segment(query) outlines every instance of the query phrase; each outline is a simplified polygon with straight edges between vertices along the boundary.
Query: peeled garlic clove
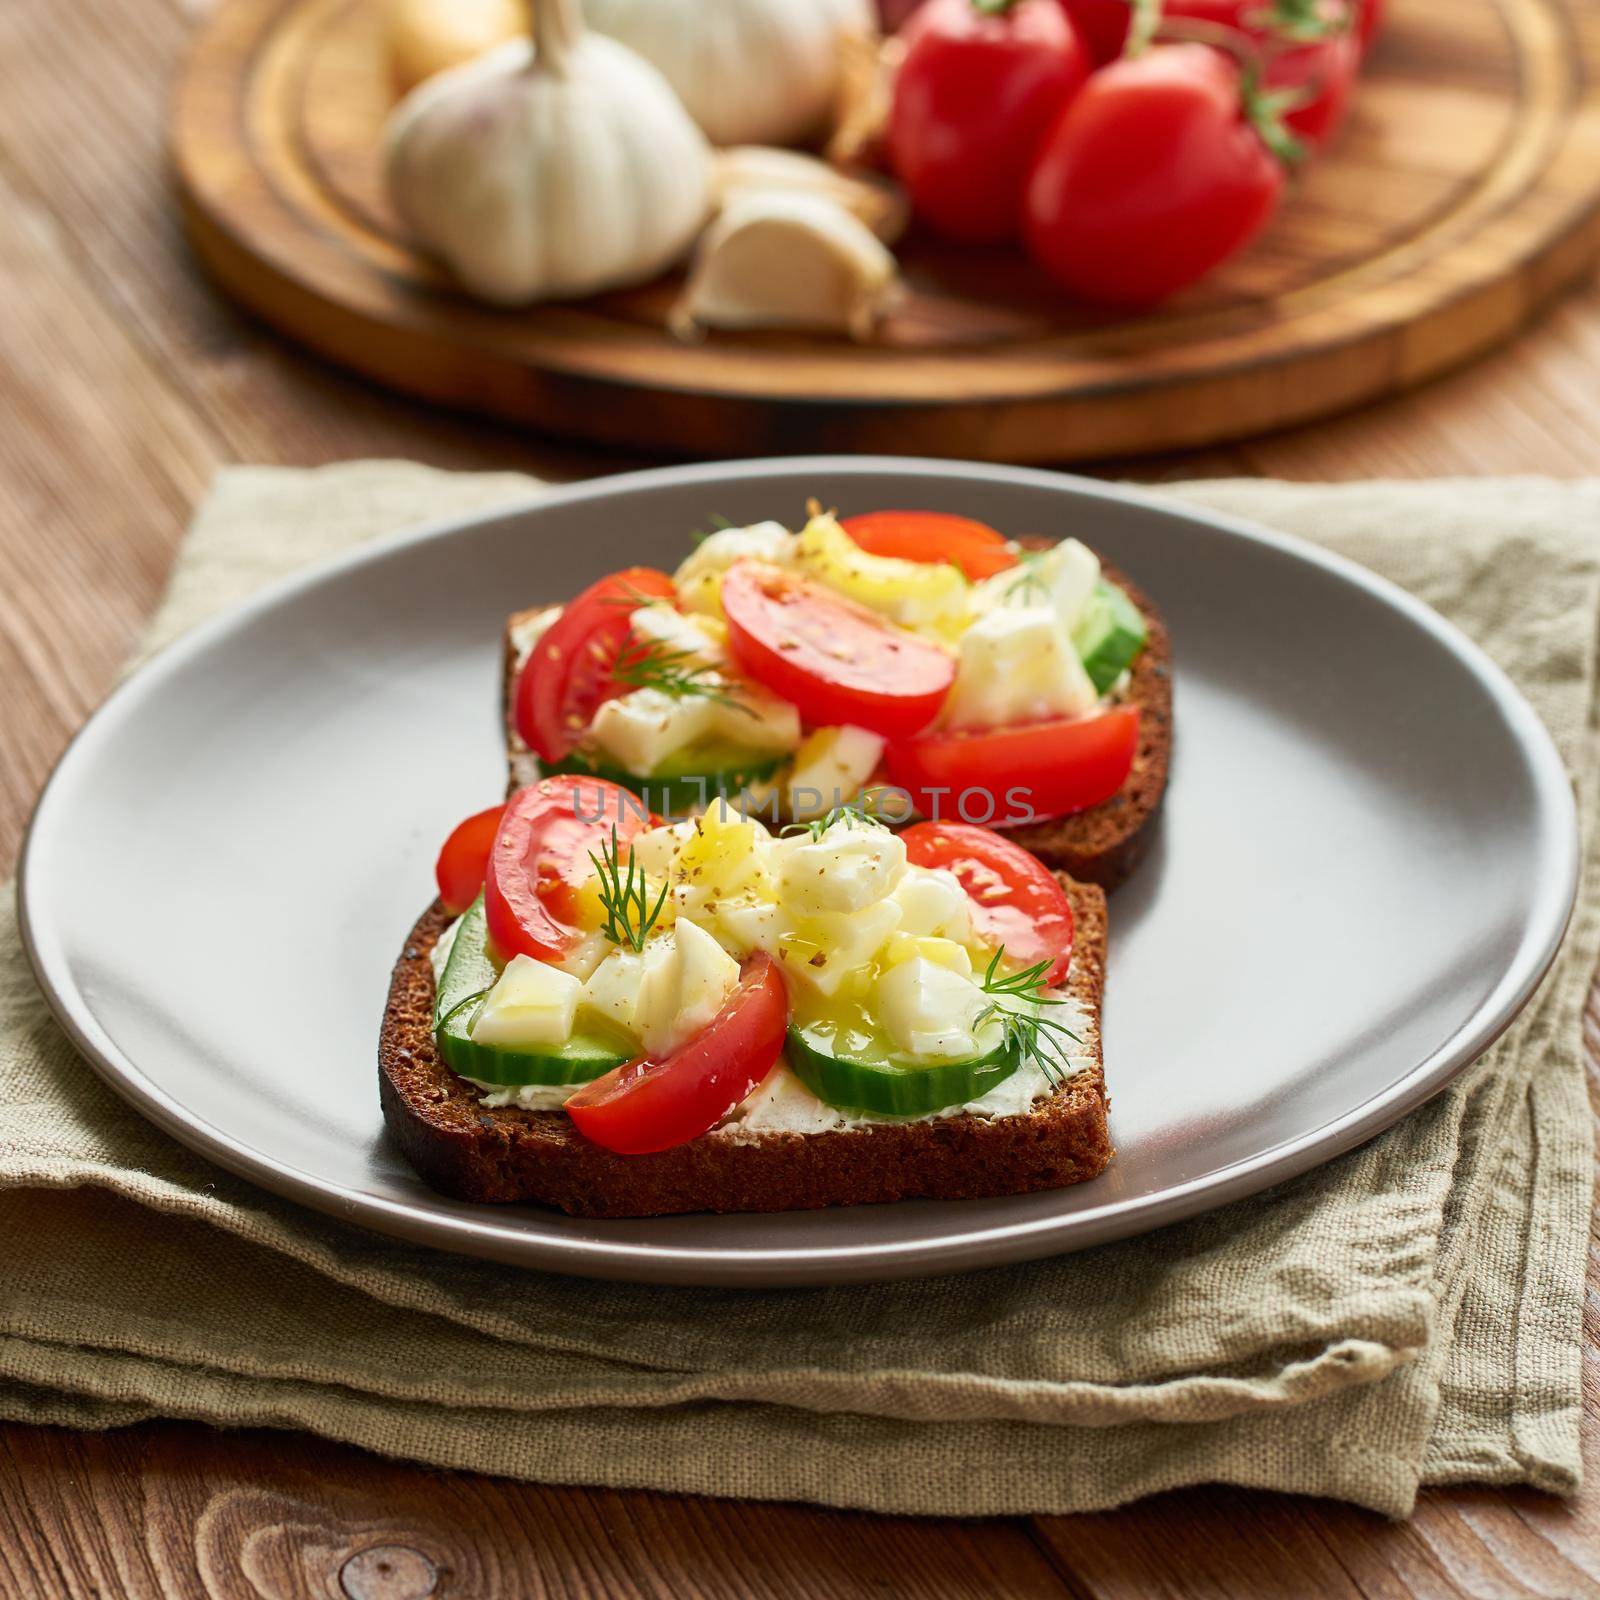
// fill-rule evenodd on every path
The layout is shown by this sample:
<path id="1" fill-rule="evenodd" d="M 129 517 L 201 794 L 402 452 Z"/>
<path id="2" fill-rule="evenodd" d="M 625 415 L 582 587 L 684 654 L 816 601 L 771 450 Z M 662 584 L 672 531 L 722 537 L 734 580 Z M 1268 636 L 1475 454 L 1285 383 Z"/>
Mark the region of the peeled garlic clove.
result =
<path id="1" fill-rule="evenodd" d="M 832 200 L 814 195 L 757 191 L 731 201 L 702 236 L 685 291 L 670 315 L 669 326 L 679 338 L 693 338 L 702 328 L 781 328 L 844 333 L 865 340 L 903 293 L 895 258 L 860 219 Z"/>
<path id="2" fill-rule="evenodd" d="M 474 59 L 500 44 L 527 34 L 530 22 L 526 0 L 392 0 L 389 18 L 390 59 L 394 76 L 401 90 L 408 90 L 435 74 Z"/>
<path id="3" fill-rule="evenodd" d="M 833 201 L 867 225 L 884 243 L 892 243 L 904 230 L 910 214 L 905 192 L 888 178 L 844 173 L 814 156 L 768 146 L 738 146 L 715 153 L 712 190 L 718 208 L 753 194 L 766 193 L 810 195 Z"/>

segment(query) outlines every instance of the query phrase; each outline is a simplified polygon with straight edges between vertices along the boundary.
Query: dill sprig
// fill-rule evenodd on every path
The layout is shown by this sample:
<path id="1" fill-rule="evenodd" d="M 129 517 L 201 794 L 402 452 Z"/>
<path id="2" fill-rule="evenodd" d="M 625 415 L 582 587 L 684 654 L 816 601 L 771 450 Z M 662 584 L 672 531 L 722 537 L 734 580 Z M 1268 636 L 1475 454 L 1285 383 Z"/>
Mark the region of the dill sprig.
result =
<path id="1" fill-rule="evenodd" d="M 994 953 L 978 986 L 993 999 L 974 1021 L 975 1030 L 991 1020 L 999 1022 L 1008 1041 L 1038 1062 L 1052 1088 L 1059 1088 L 1073 1073 L 1069 1045 L 1083 1043 L 1065 1024 L 1046 1014 L 1043 1008 L 1065 1005 L 1067 1001 L 1043 994 L 1043 979 L 1053 962 L 1049 957 L 1023 970 L 1005 975 L 999 970 L 1005 952 L 1003 946 Z"/>
<path id="2" fill-rule="evenodd" d="M 1037 569 L 1046 551 L 1029 551 L 1021 554 L 1015 576 L 1003 587 L 1003 599 L 1005 604 L 1016 604 L 1030 601 L 1047 602 L 1051 599 L 1050 589 Z"/>
<path id="3" fill-rule="evenodd" d="M 659 641 L 629 643 L 620 653 L 612 669 L 613 679 L 631 688 L 650 688 L 674 698 L 700 697 L 751 716 L 756 716 L 754 709 L 730 690 L 717 668 L 698 659 L 693 651 L 670 647 Z"/>
<path id="4" fill-rule="evenodd" d="M 730 519 L 718 513 L 711 513 L 707 519 L 711 525 L 709 529 L 692 529 L 689 536 L 697 547 L 716 532 L 724 531 L 737 525 Z"/>
<path id="5" fill-rule="evenodd" d="M 453 1019 L 469 1006 L 486 999 L 492 986 L 487 986 L 464 996 L 449 1008 L 443 1016 L 439 1018 L 436 1024 L 436 1031 L 443 1031 Z"/>
<path id="6" fill-rule="evenodd" d="M 831 808 L 822 816 L 805 823 L 791 823 L 780 830 L 780 836 L 789 836 L 804 832 L 809 834 L 812 842 L 820 842 L 824 835 L 836 824 L 851 828 L 862 826 L 886 830 L 888 825 L 871 814 L 872 796 L 865 793 L 856 799 Z"/>
<path id="7" fill-rule="evenodd" d="M 653 906 L 649 902 L 648 883 L 644 871 L 637 865 L 632 843 L 627 846 L 625 863 L 620 857 L 617 830 L 613 824 L 609 843 L 602 843 L 600 854 L 588 853 L 600 879 L 599 896 L 607 918 L 602 931 L 614 944 L 627 946 L 636 953 L 642 952 L 646 939 L 659 919 L 671 886 L 665 881 Z"/>

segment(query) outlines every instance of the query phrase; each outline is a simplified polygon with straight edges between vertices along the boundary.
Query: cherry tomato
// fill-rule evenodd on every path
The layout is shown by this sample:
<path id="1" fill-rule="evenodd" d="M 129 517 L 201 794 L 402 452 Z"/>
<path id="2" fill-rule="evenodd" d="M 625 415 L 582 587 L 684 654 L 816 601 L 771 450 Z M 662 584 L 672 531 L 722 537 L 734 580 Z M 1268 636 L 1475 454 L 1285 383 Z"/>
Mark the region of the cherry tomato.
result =
<path id="1" fill-rule="evenodd" d="M 934 564 L 953 561 L 969 580 L 977 581 L 1018 564 L 1018 557 L 1008 548 L 1004 536 L 984 523 L 955 515 L 914 511 L 879 511 L 842 519 L 841 525 L 859 547 L 872 554 Z"/>
<path id="2" fill-rule="evenodd" d="M 921 822 L 901 833 L 909 861 L 922 867 L 948 869 L 959 879 L 971 902 L 974 930 L 985 944 L 1004 947 L 1008 960 L 1023 968 L 1049 962 L 1043 981 L 1048 985 L 1058 984 L 1068 971 L 1074 935 L 1074 918 L 1070 899 L 1053 874 L 1029 852 L 987 828 L 961 823 Z"/>
<path id="3" fill-rule="evenodd" d="M 488 857 L 505 808 L 503 803 L 470 816 L 456 827 L 445 842 L 436 863 L 436 880 L 442 905 L 455 916 L 469 908 L 484 887 Z"/>
<path id="4" fill-rule="evenodd" d="M 1359 45 L 1363 53 L 1369 49 L 1384 26 L 1387 0 L 1360 0 L 1356 31 Z"/>
<path id="5" fill-rule="evenodd" d="M 1125 46 L 1131 12 L 1130 0 L 1060 0 L 1086 47 L 1095 66 L 1101 66 L 1117 58 Z"/>
<path id="6" fill-rule="evenodd" d="M 1138 741 L 1138 710 L 1121 706 L 1079 719 L 1035 723 L 992 730 L 936 734 L 888 744 L 884 756 L 892 783 L 909 792 L 918 811 L 935 820 L 952 817 L 987 824 L 1021 823 L 1073 813 L 1104 802 L 1117 792 L 1130 774 Z"/>
<path id="7" fill-rule="evenodd" d="M 1330 30 L 1322 37 L 1297 45 L 1285 45 L 1282 25 L 1274 26 L 1271 5 L 1264 8 L 1250 0 L 1171 0 L 1164 14 L 1174 18 L 1191 17 L 1232 28 L 1270 52 L 1264 83 L 1267 91 L 1302 95 L 1306 98 L 1283 113 L 1284 126 L 1316 148 L 1326 143 L 1342 123 L 1361 58 L 1360 17 L 1352 8 L 1362 6 L 1364 0 L 1319 0 L 1315 12 Z"/>
<path id="8" fill-rule="evenodd" d="M 577 1131 L 598 1145 L 625 1155 L 649 1154 L 682 1145 L 708 1131 L 749 1095 L 775 1065 L 786 1038 L 788 1003 L 784 982 L 771 956 L 757 952 L 742 968 L 740 985 L 705 1029 L 659 1061 L 641 1057 L 587 1083 L 564 1103 Z"/>
<path id="9" fill-rule="evenodd" d="M 560 617 L 540 638 L 518 677 L 515 694 L 515 720 L 518 732 L 542 762 L 558 762 L 570 752 L 602 703 L 623 691 L 613 680 L 613 667 L 628 638 L 632 613 L 639 605 L 676 596 L 671 578 L 655 569 L 636 567 L 603 577 L 562 609 Z"/>
<path id="10" fill-rule="evenodd" d="M 907 50 L 896 77 L 887 135 L 890 164 L 909 193 L 914 210 L 940 231 L 968 242 L 999 241 L 1015 236 L 1030 163 L 1042 135 L 1089 74 L 1088 54 L 1057 0 L 994 0 L 982 7 L 973 0 L 926 0 L 900 31 Z"/>
<path id="11" fill-rule="evenodd" d="M 939 711 L 956 672 L 953 656 L 937 646 L 890 625 L 869 610 L 802 576 L 762 562 L 735 562 L 722 579 L 721 600 L 729 631 L 730 651 L 739 670 L 795 705 L 804 721 L 813 726 L 853 724 L 888 737 L 907 737 L 926 726 Z"/>
<path id="12" fill-rule="evenodd" d="M 1276 21 L 1271 0 L 1163 0 L 1162 18 L 1180 28 L 1186 20 L 1229 29 L 1271 53 L 1263 83 L 1269 91 L 1306 91 L 1308 99 L 1284 113 L 1284 125 L 1315 146 L 1327 142 L 1342 120 L 1372 21 L 1372 5 L 1381 9 L 1382 0 L 1322 0 L 1320 12 L 1333 28 L 1325 37 L 1285 47 L 1286 30 L 1294 24 L 1299 7 L 1280 3 L 1285 19 Z M 1127 0 L 1059 0 L 1089 45 L 1097 64 L 1116 59 L 1125 47 L 1131 8 Z M 1350 6 L 1360 7 L 1353 26 L 1346 26 Z"/>
<path id="13" fill-rule="evenodd" d="M 598 855 L 614 831 L 620 847 L 651 823 L 637 798 L 617 785 L 595 777 L 558 774 L 518 791 L 507 803 L 488 856 L 485 890 L 485 914 L 491 942 L 503 961 L 522 953 L 541 960 L 558 960 L 575 946 L 582 934 L 572 922 L 577 909 L 577 890 L 592 874 L 591 854 Z"/>
<path id="14" fill-rule="evenodd" d="M 1284 167 L 1243 114 L 1239 68 L 1218 52 L 1198 44 L 1156 47 L 1134 59 L 1119 60 L 1097 72 L 1064 111 L 1044 141 L 1027 191 L 1024 234 L 1034 257 L 1068 289 L 1096 302 L 1134 308 L 1147 307 L 1197 279 L 1248 242 L 1269 219 L 1283 189 Z"/>

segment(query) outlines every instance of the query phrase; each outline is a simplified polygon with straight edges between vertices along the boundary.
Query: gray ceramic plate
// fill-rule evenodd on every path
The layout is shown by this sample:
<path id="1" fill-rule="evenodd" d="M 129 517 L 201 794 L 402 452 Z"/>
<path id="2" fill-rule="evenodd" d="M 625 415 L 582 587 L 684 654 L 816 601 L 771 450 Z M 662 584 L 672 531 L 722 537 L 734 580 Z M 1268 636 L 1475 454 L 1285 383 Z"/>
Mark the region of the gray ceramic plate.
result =
<path id="1" fill-rule="evenodd" d="M 413 534 L 300 577 L 179 643 L 114 694 L 66 753 L 41 800 L 24 855 L 21 901 L 33 964 L 60 1018 L 96 1069 L 140 1111 L 194 1149 L 294 1200 L 408 1239 L 524 1265 L 617 1278 L 746 1285 L 890 1278 L 1039 1257 L 1145 1230 L 1259 1190 L 1349 1149 L 1415 1107 L 1490 1044 L 1528 997 L 1557 950 L 1575 891 L 1577 848 L 1570 790 L 1549 738 L 1497 668 L 1437 616 L 1367 573 L 1273 534 L 1048 473 L 865 458 L 826 458 L 673 469 L 591 483 L 517 510 Z M 707 516 L 798 519 L 809 495 L 849 511 L 902 504 L 975 514 L 1009 531 L 1078 532 L 1138 579 L 1166 611 L 1177 653 L 1177 754 L 1164 821 L 1141 874 L 1113 900 L 1105 1053 L 1119 1158 L 1099 1181 L 1055 1194 L 775 1215 L 587 1223 L 533 1208 L 478 1208 L 434 1195 L 386 1142 L 375 1089 L 375 1042 L 390 964 L 431 893 L 431 861 L 447 828 L 501 791 L 497 685 L 500 626 L 507 609 L 561 597 L 627 562 L 671 563 Z"/>

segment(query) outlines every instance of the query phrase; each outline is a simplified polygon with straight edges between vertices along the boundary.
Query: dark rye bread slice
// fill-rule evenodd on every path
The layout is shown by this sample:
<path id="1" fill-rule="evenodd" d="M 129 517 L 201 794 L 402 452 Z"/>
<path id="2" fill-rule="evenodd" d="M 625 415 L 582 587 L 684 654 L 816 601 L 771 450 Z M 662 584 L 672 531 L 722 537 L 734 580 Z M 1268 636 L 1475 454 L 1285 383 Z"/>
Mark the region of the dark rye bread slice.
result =
<path id="1" fill-rule="evenodd" d="M 1112 1159 L 1100 1038 L 1107 913 L 1102 890 L 1064 880 L 1078 921 L 1068 989 L 1091 1021 L 1078 1052 L 1095 1062 L 1024 1115 L 990 1119 L 971 1114 L 915 1123 L 883 1123 L 813 1134 L 765 1132 L 736 1139 L 713 1132 L 673 1150 L 646 1156 L 619 1156 L 584 1139 L 561 1112 L 483 1107 L 479 1091 L 445 1066 L 436 1055 L 432 1029 L 435 983 L 429 954 L 451 918 L 436 901 L 414 927 L 393 973 L 379 1049 L 380 1098 L 389 1133 L 424 1180 L 447 1195 L 480 1202 L 534 1201 L 582 1217 L 639 1217 L 677 1213 L 781 1211 L 921 1198 L 964 1199 L 1058 1188 L 1096 1177 Z"/>
<path id="2" fill-rule="evenodd" d="M 1165 796 L 1173 735 L 1170 637 L 1161 616 L 1148 597 L 1112 564 L 1102 564 L 1105 578 L 1123 589 L 1145 617 L 1149 632 L 1147 644 L 1118 699 L 1141 709 L 1140 738 L 1130 778 L 1112 799 L 1075 815 L 1004 830 L 1048 866 L 1078 880 L 1114 889 L 1127 879 L 1150 844 L 1153 822 Z M 521 659 L 513 639 L 517 629 L 546 607 L 517 613 L 508 619 L 503 646 L 503 703 L 511 790 L 534 780 L 537 766 L 516 731 L 513 712 L 515 682 Z"/>

